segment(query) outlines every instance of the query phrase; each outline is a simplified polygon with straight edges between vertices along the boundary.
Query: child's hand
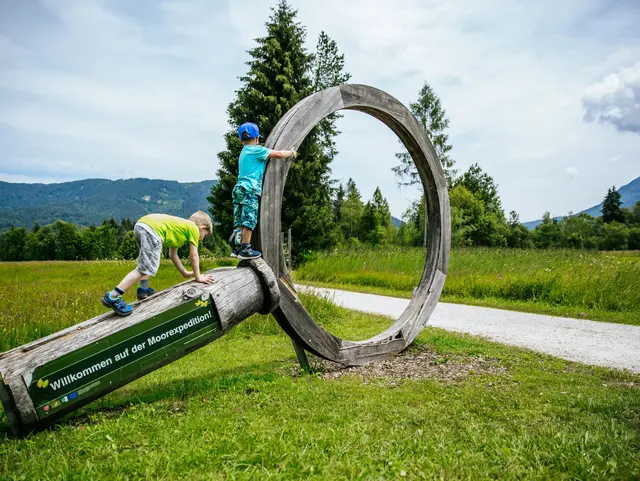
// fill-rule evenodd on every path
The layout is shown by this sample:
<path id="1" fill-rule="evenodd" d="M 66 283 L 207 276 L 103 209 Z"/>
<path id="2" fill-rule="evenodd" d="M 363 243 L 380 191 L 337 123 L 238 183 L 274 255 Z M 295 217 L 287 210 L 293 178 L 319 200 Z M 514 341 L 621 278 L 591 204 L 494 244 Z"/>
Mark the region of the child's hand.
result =
<path id="1" fill-rule="evenodd" d="M 212 275 L 208 274 L 204 275 L 201 275 L 196 277 L 195 280 L 200 283 L 212 284 L 214 281 L 214 279 Z"/>
<path id="2" fill-rule="evenodd" d="M 182 274 L 184 278 L 189 278 L 194 276 L 194 275 L 193 271 L 186 271 L 183 273 Z"/>
<path id="3" fill-rule="evenodd" d="M 297 159 L 298 153 L 296 151 L 292 150 L 292 154 L 291 158 L 294 160 Z"/>

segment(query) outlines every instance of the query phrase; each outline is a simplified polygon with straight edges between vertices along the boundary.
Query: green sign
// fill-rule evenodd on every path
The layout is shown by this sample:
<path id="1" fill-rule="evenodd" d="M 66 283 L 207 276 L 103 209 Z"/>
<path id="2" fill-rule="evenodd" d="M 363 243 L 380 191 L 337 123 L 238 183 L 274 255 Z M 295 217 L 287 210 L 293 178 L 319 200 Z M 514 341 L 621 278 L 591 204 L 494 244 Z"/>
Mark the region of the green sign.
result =
<path id="1" fill-rule="evenodd" d="M 184 303 L 158 315 L 103 338 L 35 369 L 28 390 L 40 419 L 51 415 L 62 409 L 94 395 L 99 391 L 108 389 L 113 384 L 120 385 L 138 377 L 140 371 L 161 362 L 168 357 L 187 350 L 194 344 L 213 340 L 221 336 L 222 332 L 210 296 L 206 294 L 199 298 Z"/>

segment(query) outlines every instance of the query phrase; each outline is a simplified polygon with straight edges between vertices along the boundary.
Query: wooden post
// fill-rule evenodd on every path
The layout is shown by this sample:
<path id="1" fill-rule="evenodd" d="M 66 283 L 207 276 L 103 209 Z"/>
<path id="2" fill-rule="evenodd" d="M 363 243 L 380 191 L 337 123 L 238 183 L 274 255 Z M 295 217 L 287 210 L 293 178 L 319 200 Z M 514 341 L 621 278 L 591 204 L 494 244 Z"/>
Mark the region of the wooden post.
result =
<path id="1" fill-rule="evenodd" d="M 427 249 L 428 234 L 427 236 L 428 228 L 428 214 L 426 200 L 426 195 L 423 195 L 423 214 L 424 218 L 423 225 L 423 248 Z"/>
<path id="2" fill-rule="evenodd" d="M 309 372 L 310 370 L 310 365 L 305 351 L 304 346 L 301 342 L 294 338 L 292 338 L 292 341 L 294 348 L 295 353 L 299 363 L 302 370 Z"/>
<path id="3" fill-rule="evenodd" d="M 291 228 L 289 228 L 288 231 L 288 269 L 291 270 L 292 268 L 292 247 L 291 232 Z"/>
<path id="4" fill-rule="evenodd" d="M 134 312 L 126 317 L 118 317 L 111 311 L 31 343 L 0 354 L 0 397 L 12 431 L 16 435 L 49 423 L 61 415 L 74 410 L 134 380 L 219 338 L 247 317 L 255 313 L 268 314 L 276 308 L 279 302 L 279 289 L 274 274 L 262 259 L 241 262 L 237 267 L 210 270 L 215 280 L 212 285 L 200 284 L 190 281 L 180 284 L 133 304 Z"/>

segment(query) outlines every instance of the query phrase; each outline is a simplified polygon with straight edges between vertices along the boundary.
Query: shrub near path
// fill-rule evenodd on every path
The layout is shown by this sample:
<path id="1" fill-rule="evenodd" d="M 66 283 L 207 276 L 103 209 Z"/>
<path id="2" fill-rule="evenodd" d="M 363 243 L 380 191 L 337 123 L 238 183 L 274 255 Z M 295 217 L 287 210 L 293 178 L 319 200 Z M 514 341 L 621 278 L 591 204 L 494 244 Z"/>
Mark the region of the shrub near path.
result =
<path id="1" fill-rule="evenodd" d="M 448 274 L 441 301 L 476 305 L 620 323 L 640 324 L 640 253 L 604 253 L 568 250 L 531 250 L 474 248 L 452 250 Z M 323 253 L 294 272 L 296 282 L 403 297 L 411 297 L 413 289 L 418 283 L 424 264 L 424 250 L 417 248 L 407 249 L 385 248 Z"/>

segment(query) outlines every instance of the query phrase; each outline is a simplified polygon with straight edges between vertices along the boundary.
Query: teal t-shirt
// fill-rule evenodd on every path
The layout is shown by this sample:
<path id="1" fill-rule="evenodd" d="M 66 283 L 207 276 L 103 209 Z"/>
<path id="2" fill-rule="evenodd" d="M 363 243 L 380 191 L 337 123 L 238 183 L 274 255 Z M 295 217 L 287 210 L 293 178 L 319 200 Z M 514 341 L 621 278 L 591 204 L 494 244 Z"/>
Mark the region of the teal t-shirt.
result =
<path id="1" fill-rule="evenodd" d="M 245 145 L 242 150 L 239 157 L 239 169 L 238 184 L 250 191 L 254 192 L 258 195 L 261 195 L 263 179 L 267 160 L 271 150 L 263 146 L 257 145 Z"/>

